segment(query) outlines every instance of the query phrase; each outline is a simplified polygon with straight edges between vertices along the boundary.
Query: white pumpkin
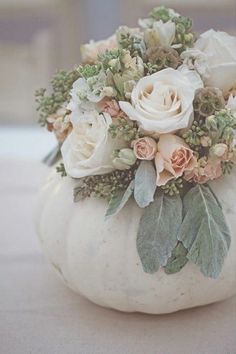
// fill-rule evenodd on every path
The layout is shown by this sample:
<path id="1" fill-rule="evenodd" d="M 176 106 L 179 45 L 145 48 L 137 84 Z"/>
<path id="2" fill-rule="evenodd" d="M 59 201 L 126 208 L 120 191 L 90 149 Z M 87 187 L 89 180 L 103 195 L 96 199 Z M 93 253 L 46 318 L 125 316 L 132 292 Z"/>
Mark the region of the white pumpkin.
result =
<path id="1" fill-rule="evenodd" d="M 123 311 L 131 312 L 135 311 L 153 314 L 169 313 L 179 310 L 207 304 L 225 299 L 236 293 L 236 203 L 235 199 L 236 179 L 235 173 L 215 182 L 211 185 L 221 203 L 232 233 L 232 243 L 221 274 L 219 278 L 215 280 L 204 277 L 197 267 L 189 262 L 180 272 L 173 275 L 166 275 L 163 269 L 152 275 L 144 273 L 136 248 L 136 237 L 138 225 L 142 210 L 131 200 L 125 208 L 116 216 L 107 221 L 103 220 L 107 205 L 105 201 L 91 198 L 77 203 L 73 202 L 73 188 L 76 182 L 69 178 L 62 178 L 53 171 L 47 180 L 40 193 L 36 217 L 37 230 L 44 252 L 65 283 L 74 290 L 99 305 Z"/>

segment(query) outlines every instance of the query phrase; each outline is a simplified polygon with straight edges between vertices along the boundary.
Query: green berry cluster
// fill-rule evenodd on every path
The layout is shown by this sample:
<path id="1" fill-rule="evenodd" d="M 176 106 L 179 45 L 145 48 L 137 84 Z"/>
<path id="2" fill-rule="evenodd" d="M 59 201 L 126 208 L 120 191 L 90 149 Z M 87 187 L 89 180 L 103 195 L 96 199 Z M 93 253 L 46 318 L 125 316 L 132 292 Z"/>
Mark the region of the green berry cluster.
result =
<path id="1" fill-rule="evenodd" d="M 47 95 L 47 89 L 40 89 L 36 91 L 35 95 L 35 99 L 37 106 L 36 110 L 40 112 L 39 123 L 43 126 L 47 125 L 47 120 L 48 116 L 56 112 L 64 104 L 68 102 L 70 98 L 70 91 L 74 82 L 78 79 L 80 75 L 77 69 L 69 72 L 63 71 L 58 71 L 53 78 L 51 82 L 52 89 L 52 93 Z"/>
<path id="2" fill-rule="evenodd" d="M 181 178 L 177 178 L 179 179 L 172 180 L 165 185 L 160 188 L 164 191 L 164 193 L 169 195 L 170 196 L 178 195 L 180 194 L 180 190 L 183 189 L 183 180 Z"/>
<path id="3" fill-rule="evenodd" d="M 190 147 L 196 150 L 201 147 L 201 138 L 206 135 L 204 121 L 202 120 L 197 121 L 195 120 L 192 125 L 190 129 L 183 134 L 183 138 Z"/>
<path id="4" fill-rule="evenodd" d="M 79 179 L 79 184 L 74 190 L 74 201 L 76 202 L 85 198 L 90 197 L 104 198 L 109 200 L 121 190 L 126 190 L 131 181 L 133 180 L 137 169 L 137 164 L 128 170 L 119 171 L 121 170 L 116 170 L 108 174 L 102 175 L 92 176 L 86 177 L 80 180 Z"/>
<path id="5" fill-rule="evenodd" d="M 195 40 L 195 36 L 193 32 L 192 31 L 192 20 L 189 18 L 182 16 L 177 16 L 172 19 L 176 26 L 176 29 L 175 38 L 173 42 L 174 45 L 179 45 L 180 47 L 177 51 L 181 52 L 188 48 L 193 46 Z"/>
<path id="6" fill-rule="evenodd" d="M 111 134 L 112 138 L 119 138 L 129 142 L 138 138 L 142 135 L 141 134 L 138 127 L 136 123 L 127 119 L 123 117 L 117 117 L 110 126 L 109 129 L 109 133 Z"/>

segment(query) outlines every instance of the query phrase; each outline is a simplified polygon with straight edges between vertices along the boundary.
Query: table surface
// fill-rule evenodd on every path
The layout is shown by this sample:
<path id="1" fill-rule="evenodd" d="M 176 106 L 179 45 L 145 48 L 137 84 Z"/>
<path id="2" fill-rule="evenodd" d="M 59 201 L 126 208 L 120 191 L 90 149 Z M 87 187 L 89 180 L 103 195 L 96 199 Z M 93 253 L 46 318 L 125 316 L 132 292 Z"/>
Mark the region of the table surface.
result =
<path id="1" fill-rule="evenodd" d="M 137 314 L 127 314 L 101 308 L 74 293 L 63 285 L 53 272 L 41 253 L 34 230 L 33 219 L 33 210 L 36 199 L 37 190 L 48 172 L 48 168 L 40 164 L 41 150 L 37 149 L 32 153 L 31 143 L 44 142 L 44 148 L 52 145 L 52 141 L 37 131 L 6 131 L 0 130 L 0 208 L 1 222 L 0 245 L 0 354 L 55 354 L 90 354 L 95 353 L 144 354 L 236 354 L 236 297 L 221 303 L 168 315 L 156 316 Z M 24 135 L 24 152 L 5 146 L 6 140 L 14 135 L 21 141 Z"/>

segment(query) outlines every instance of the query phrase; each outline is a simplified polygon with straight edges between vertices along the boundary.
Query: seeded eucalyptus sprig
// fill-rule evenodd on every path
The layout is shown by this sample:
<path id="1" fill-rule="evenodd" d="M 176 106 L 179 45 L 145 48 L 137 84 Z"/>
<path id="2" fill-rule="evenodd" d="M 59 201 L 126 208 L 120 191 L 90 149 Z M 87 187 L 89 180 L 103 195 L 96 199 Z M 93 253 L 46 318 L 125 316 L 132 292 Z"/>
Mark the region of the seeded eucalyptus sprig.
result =
<path id="1" fill-rule="evenodd" d="M 123 139 L 128 142 L 129 142 L 138 138 L 142 136 L 142 135 L 136 123 L 127 119 L 123 117 L 117 117 L 110 126 L 109 129 L 109 133 L 111 134 L 112 138 L 119 138 Z"/>
<path id="2" fill-rule="evenodd" d="M 69 101 L 70 95 L 70 91 L 74 82 L 78 79 L 80 74 L 77 70 L 73 70 L 69 72 L 63 71 L 58 71 L 54 76 L 51 82 L 52 92 L 48 95 L 46 89 L 40 89 L 36 91 L 35 95 L 35 99 L 37 106 L 36 110 L 40 112 L 39 122 L 42 126 L 46 126 L 48 116 L 54 113 L 66 103 Z"/>
<path id="3" fill-rule="evenodd" d="M 76 202 L 84 199 L 93 196 L 97 198 L 104 198 L 109 200 L 119 192 L 119 191 L 126 190 L 130 183 L 134 178 L 138 166 L 137 164 L 128 170 L 116 170 L 108 174 L 103 175 L 91 176 L 83 178 L 78 181 L 78 186 L 74 190 L 74 201 Z"/>
<path id="4" fill-rule="evenodd" d="M 198 120 L 200 121 L 195 120 L 192 125 L 190 129 L 184 133 L 182 137 L 190 147 L 196 150 L 198 150 L 201 146 L 201 138 L 206 135 L 205 123 L 204 120 Z"/>
<path id="5" fill-rule="evenodd" d="M 170 196 L 178 195 L 180 194 L 180 190 L 184 188 L 183 179 L 181 178 L 176 179 L 172 180 L 165 185 L 160 188 L 164 191 L 165 195 L 166 194 Z"/>

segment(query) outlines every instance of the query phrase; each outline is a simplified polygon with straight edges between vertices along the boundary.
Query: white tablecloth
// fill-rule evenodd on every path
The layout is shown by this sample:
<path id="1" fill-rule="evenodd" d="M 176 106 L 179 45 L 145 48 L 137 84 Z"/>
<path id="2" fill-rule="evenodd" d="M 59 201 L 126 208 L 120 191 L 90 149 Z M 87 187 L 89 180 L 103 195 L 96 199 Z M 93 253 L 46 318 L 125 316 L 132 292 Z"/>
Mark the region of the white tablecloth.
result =
<path id="1" fill-rule="evenodd" d="M 229 354 L 236 354 L 236 298 L 217 304 L 164 316 L 152 316 L 137 314 L 125 314 L 101 308 L 84 299 L 65 287 L 55 275 L 42 255 L 35 234 L 33 222 L 33 206 L 35 202 L 37 189 L 47 173 L 47 168 L 37 161 L 39 154 L 19 156 L 19 152 L 15 151 L 15 158 L 11 151 L 4 152 L 0 133 L 0 217 L 1 221 L 0 238 L 0 354 L 78 354 L 91 354 L 95 353 L 108 354 Z M 33 138 L 31 142 L 37 143 L 37 139 Z"/>

